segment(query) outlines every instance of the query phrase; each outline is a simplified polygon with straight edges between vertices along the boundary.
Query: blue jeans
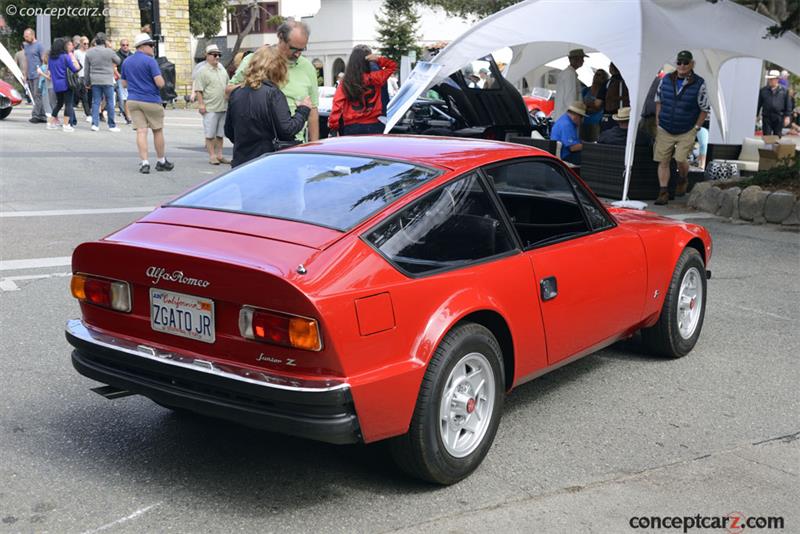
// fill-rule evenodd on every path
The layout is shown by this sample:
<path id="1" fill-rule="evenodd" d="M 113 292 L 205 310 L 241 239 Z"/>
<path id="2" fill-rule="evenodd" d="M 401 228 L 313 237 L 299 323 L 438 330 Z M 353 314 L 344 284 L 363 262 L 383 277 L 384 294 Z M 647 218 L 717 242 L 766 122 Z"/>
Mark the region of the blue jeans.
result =
<path id="1" fill-rule="evenodd" d="M 99 126 L 99 110 L 102 97 L 105 97 L 106 101 L 106 111 L 108 114 L 108 125 L 110 129 L 116 127 L 114 105 L 114 85 L 91 85 L 92 95 L 92 126 Z"/>
<path id="2" fill-rule="evenodd" d="M 125 110 L 125 102 L 127 99 L 127 89 L 122 86 L 122 79 L 116 81 L 116 89 L 117 103 L 119 107 L 120 112 L 129 123 L 129 118 Z"/>

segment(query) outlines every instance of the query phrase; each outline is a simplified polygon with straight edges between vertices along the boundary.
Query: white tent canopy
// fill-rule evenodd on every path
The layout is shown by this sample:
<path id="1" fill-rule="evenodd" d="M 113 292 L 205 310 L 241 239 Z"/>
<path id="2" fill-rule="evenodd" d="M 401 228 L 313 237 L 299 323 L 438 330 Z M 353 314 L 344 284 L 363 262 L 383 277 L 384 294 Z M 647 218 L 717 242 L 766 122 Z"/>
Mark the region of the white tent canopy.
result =
<path id="1" fill-rule="evenodd" d="M 595 0 L 525 0 L 483 20 L 448 45 L 432 62 L 443 66 L 430 85 L 439 82 L 475 58 L 484 56 L 501 47 L 511 47 L 516 54 L 509 71 L 511 80 L 518 79 L 530 70 L 566 54 L 572 48 L 581 47 L 602 52 L 615 63 L 628 85 L 631 107 L 638 111 L 652 81 L 663 64 L 674 60 L 678 50 L 692 49 L 696 63 L 695 71 L 706 80 L 714 116 L 725 140 L 727 119 L 718 79 L 720 69 L 727 60 L 737 57 L 752 57 L 771 61 L 800 74 L 800 37 L 789 32 L 777 39 L 763 39 L 767 29 L 774 21 L 728 0 L 721 0 L 715 4 L 702 0 L 623 0 L 599 2 Z M 633 114 L 627 141 L 624 198 L 627 193 L 639 112 Z"/>

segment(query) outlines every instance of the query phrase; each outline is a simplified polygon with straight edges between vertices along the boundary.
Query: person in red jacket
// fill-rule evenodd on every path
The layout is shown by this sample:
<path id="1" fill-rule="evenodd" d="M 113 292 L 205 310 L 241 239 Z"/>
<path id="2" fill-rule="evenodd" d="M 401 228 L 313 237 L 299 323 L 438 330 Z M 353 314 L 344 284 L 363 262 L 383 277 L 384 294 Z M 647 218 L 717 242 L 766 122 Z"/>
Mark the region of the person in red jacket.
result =
<path id="1" fill-rule="evenodd" d="M 331 131 L 336 131 L 339 135 L 378 134 L 383 132 L 383 124 L 377 119 L 382 113 L 381 88 L 395 71 L 398 65 L 393 60 L 374 54 L 366 45 L 356 45 L 350 55 L 343 80 L 336 89 L 328 124 Z M 377 65 L 377 70 L 371 70 L 371 64 Z"/>

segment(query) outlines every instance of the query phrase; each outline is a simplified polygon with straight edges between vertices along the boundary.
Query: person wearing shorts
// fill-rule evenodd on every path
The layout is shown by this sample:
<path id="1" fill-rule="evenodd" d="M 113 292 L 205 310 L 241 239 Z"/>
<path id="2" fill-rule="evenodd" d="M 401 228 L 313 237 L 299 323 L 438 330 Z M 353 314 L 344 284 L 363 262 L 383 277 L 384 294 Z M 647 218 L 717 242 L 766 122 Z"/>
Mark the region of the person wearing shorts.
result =
<path id="1" fill-rule="evenodd" d="M 133 42 L 137 52 L 126 59 L 123 66 L 121 79 L 128 90 L 128 107 L 137 135 L 137 146 L 140 160 L 139 173 L 149 174 L 150 168 L 148 157 L 147 130 L 153 130 L 153 142 L 158 159 L 156 165 L 156 171 L 171 171 L 175 165 L 166 159 L 163 129 L 164 110 L 159 89 L 164 86 L 165 82 L 154 56 L 154 41 L 147 33 L 139 33 Z"/>
<path id="2" fill-rule="evenodd" d="M 224 158 L 222 154 L 225 117 L 227 102 L 225 98 L 225 89 L 228 84 L 229 77 L 227 72 L 220 64 L 221 53 L 216 44 L 211 44 L 206 47 L 206 64 L 198 73 L 195 81 L 196 97 L 199 113 L 202 115 L 206 147 L 209 155 L 209 163 L 213 165 L 230 164 L 230 160 Z"/>
<path id="3" fill-rule="evenodd" d="M 694 62 L 692 52 L 685 50 L 677 53 L 676 71 L 663 77 L 655 94 L 657 127 L 653 159 L 658 162 L 658 177 L 660 189 L 655 204 L 666 205 L 669 199 L 668 186 L 670 175 L 670 159 L 675 159 L 678 165 L 679 179 L 675 193 L 678 196 L 684 195 L 688 188 L 689 155 L 692 151 L 697 133 L 702 126 L 710 110 L 705 81 L 693 72 Z"/>

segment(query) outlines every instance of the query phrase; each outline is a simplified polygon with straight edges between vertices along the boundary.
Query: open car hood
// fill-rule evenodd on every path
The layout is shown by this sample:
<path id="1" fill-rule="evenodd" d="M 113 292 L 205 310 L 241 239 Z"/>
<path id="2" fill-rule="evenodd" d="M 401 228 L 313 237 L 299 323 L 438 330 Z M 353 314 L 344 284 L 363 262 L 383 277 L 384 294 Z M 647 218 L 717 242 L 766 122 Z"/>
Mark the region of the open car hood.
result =
<path id="1" fill-rule="evenodd" d="M 438 80 L 440 82 L 434 88 L 442 101 L 447 103 L 447 112 L 458 117 L 459 128 L 473 128 L 482 129 L 499 128 L 503 131 L 517 131 L 521 136 L 530 133 L 530 119 L 524 101 L 518 90 L 505 79 L 491 55 L 472 62 L 472 66 L 466 66 L 471 72 L 479 61 L 486 66 L 494 83 L 489 89 L 476 86 L 477 77 L 469 80 L 462 69 L 443 79 L 439 74 L 443 66 L 437 63 L 419 62 L 399 91 L 387 106 L 387 120 L 384 133 L 388 133 L 403 120 L 412 105 L 420 102 L 419 97 Z"/>
<path id="2" fill-rule="evenodd" d="M 432 80 L 443 66 L 429 62 L 419 61 L 415 67 L 394 97 L 390 101 L 387 106 L 387 119 L 384 131 L 385 134 L 390 132 L 397 123 L 405 114 L 425 90 L 432 84 Z"/>

